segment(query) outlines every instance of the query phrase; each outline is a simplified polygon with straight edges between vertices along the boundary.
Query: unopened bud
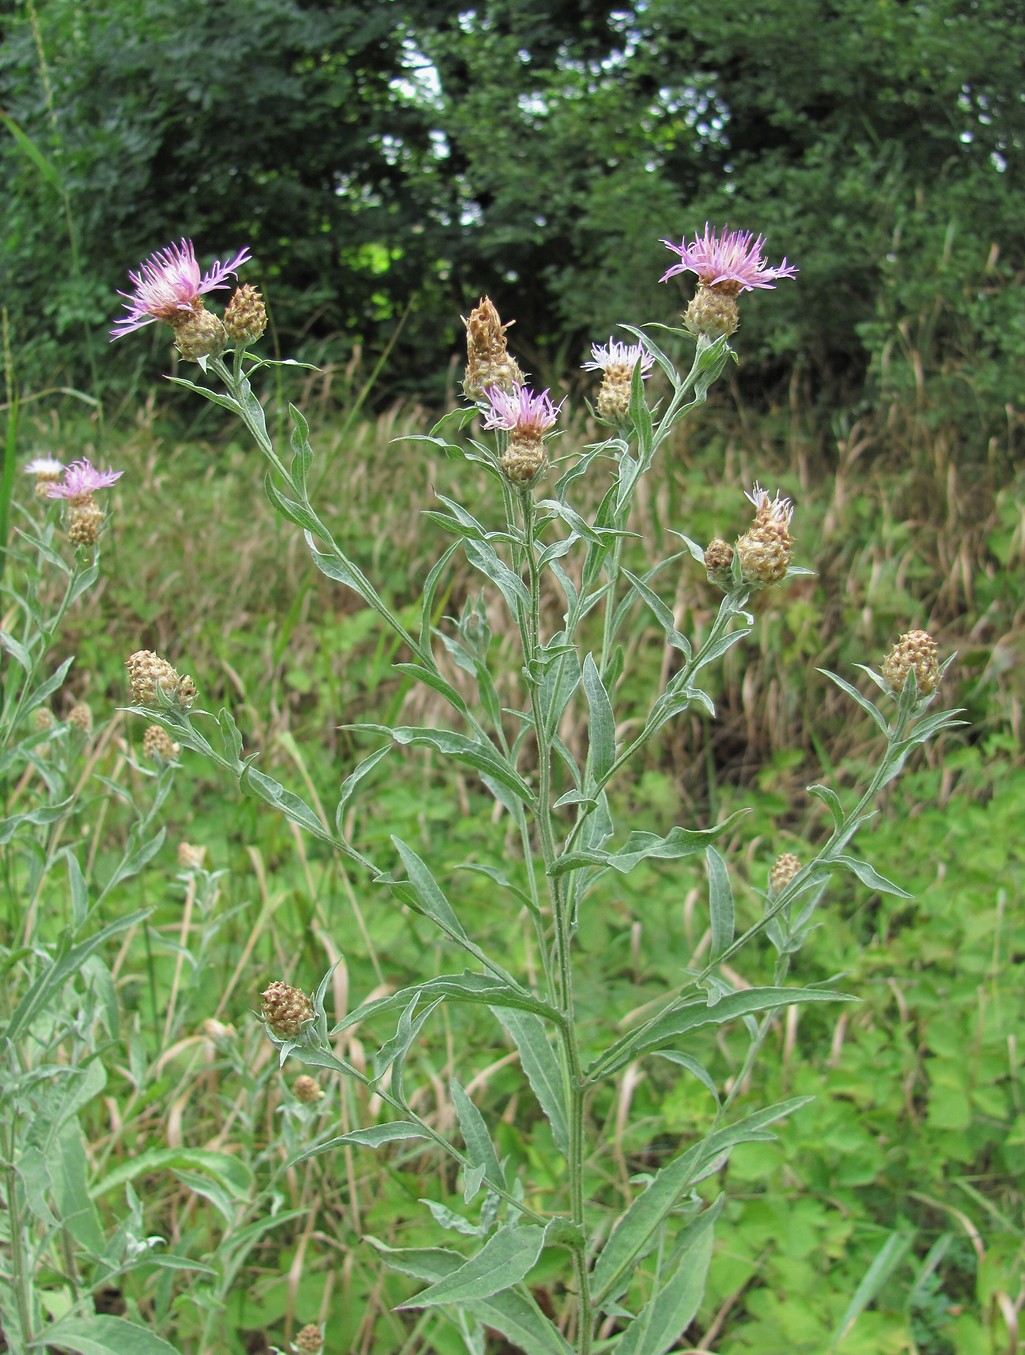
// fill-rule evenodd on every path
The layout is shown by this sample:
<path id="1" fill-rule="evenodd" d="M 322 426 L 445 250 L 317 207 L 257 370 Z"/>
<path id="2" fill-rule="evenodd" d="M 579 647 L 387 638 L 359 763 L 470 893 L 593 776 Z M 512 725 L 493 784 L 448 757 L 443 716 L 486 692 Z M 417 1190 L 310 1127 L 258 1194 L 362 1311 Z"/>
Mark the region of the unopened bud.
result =
<path id="1" fill-rule="evenodd" d="M 175 761 L 181 750 L 180 744 L 173 740 L 162 726 L 152 725 L 146 728 L 143 738 L 143 754 L 151 761 L 159 763 L 170 763 Z"/>
<path id="2" fill-rule="evenodd" d="M 899 694 L 905 687 L 908 675 L 911 671 L 915 672 L 918 696 L 928 695 L 936 689 L 940 677 L 936 643 L 926 631 L 914 630 L 901 636 L 885 658 L 880 672 L 892 692 Z"/>
<path id="3" fill-rule="evenodd" d="M 162 695 L 183 710 L 188 710 L 195 700 L 197 690 L 191 677 L 179 675 L 170 663 L 152 651 L 137 651 L 130 656 L 126 663 L 129 673 L 133 701 L 141 705 L 158 706 Z"/>
<path id="4" fill-rule="evenodd" d="M 323 1348 L 323 1337 L 319 1327 L 309 1323 L 298 1332 L 293 1344 L 296 1355 L 319 1355 Z"/>
<path id="5" fill-rule="evenodd" d="M 262 1015 L 270 1032 L 281 1039 L 295 1039 L 299 1034 L 303 1023 L 313 1017 L 314 1011 L 311 1001 L 302 991 L 281 981 L 273 981 L 263 993 Z"/>
<path id="6" fill-rule="evenodd" d="M 178 864 L 183 870 L 194 871 L 203 869 L 206 855 L 206 847 L 199 845 L 194 845 L 182 840 L 178 845 L 177 852 L 177 858 Z"/>
<path id="7" fill-rule="evenodd" d="M 93 717 L 90 707 L 81 701 L 73 705 L 68 714 L 68 723 L 82 733 L 87 735 L 91 732 L 93 725 Z"/>
<path id="8" fill-rule="evenodd" d="M 305 1074 L 297 1077 L 293 1085 L 293 1093 L 302 1104 L 313 1104 L 323 1098 L 324 1093 L 319 1083 L 315 1078 Z"/>
<path id="9" fill-rule="evenodd" d="M 764 587 L 780 581 L 785 577 L 792 558 L 793 539 L 790 534 L 789 527 L 794 510 L 790 500 L 778 496 L 771 500 L 768 492 L 756 484 L 747 497 L 757 507 L 753 526 L 737 541 L 736 550 L 740 558 L 744 582 L 755 587 Z"/>
<path id="10" fill-rule="evenodd" d="M 76 546 L 85 546 L 94 545 L 98 540 L 105 516 L 102 510 L 89 495 L 86 501 L 72 503 L 67 510 L 66 529 L 69 540 Z"/>
<path id="11" fill-rule="evenodd" d="M 243 344 L 257 340 L 264 334 L 267 324 L 267 315 L 265 305 L 259 290 L 250 284 L 241 284 L 234 293 L 225 311 L 223 323 L 225 332 L 230 341 Z"/>
<path id="12" fill-rule="evenodd" d="M 783 853 L 777 858 L 770 871 L 769 878 L 770 896 L 774 898 L 780 894 L 801 869 L 801 863 L 798 857 L 792 853 Z"/>

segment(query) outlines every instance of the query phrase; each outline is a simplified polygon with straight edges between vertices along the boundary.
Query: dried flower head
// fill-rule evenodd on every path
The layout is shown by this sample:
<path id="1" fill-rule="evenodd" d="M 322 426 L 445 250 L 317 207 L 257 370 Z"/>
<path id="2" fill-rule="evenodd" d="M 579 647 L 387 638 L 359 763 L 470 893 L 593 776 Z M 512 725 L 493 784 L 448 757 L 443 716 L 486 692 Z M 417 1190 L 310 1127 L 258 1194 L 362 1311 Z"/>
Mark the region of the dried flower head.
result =
<path id="1" fill-rule="evenodd" d="M 503 325 L 496 309 L 488 297 L 484 297 L 463 321 L 467 332 L 467 362 L 463 384 L 464 393 L 470 400 L 481 400 L 493 386 L 509 392 L 525 378 L 519 366 L 509 353 L 504 332 L 515 322 L 511 321 Z"/>
<path id="2" fill-rule="evenodd" d="M 778 495 L 771 499 L 767 491 L 756 484 L 746 496 L 756 507 L 754 525 L 736 542 L 736 551 L 740 558 L 744 581 L 751 587 L 765 587 L 784 579 L 792 558 L 793 541 L 789 529 L 794 509 L 791 501 Z"/>
<path id="3" fill-rule="evenodd" d="M 315 1078 L 305 1074 L 297 1077 L 293 1085 L 293 1093 L 302 1104 L 313 1104 L 320 1100 L 324 1097 L 324 1093 L 319 1083 Z"/>
<path id="4" fill-rule="evenodd" d="M 182 840 L 178 845 L 177 852 L 177 860 L 179 867 L 187 871 L 203 870 L 206 856 L 206 850 L 204 846 L 191 844 Z"/>
<path id="5" fill-rule="evenodd" d="M 88 735 L 93 729 L 93 716 L 90 708 L 85 702 L 76 702 L 70 709 L 67 719 L 70 725 L 84 734 Z"/>
<path id="6" fill-rule="evenodd" d="M 179 244 L 155 252 L 140 267 L 139 271 L 128 273 L 134 288 L 132 292 L 122 292 L 128 314 L 119 318 L 111 332 L 111 338 L 115 339 L 158 320 L 178 328 L 201 303 L 201 297 L 212 290 L 223 289 L 228 285 L 227 280 L 250 256 L 248 248 L 243 249 L 227 263 L 216 262 L 205 274 L 201 274 L 192 241 L 184 237 Z"/>
<path id="7" fill-rule="evenodd" d="M 33 475 L 35 479 L 35 497 L 40 498 L 49 498 L 48 486 L 59 481 L 64 471 L 64 464 L 58 459 L 51 457 L 36 457 L 29 461 L 24 468 L 25 473 Z"/>
<path id="8" fill-rule="evenodd" d="M 126 662 L 129 673 L 133 701 L 139 705 L 159 706 L 161 694 L 184 711 L 189 709 L 195 700 L 197 690 L 191 677 L 179 675 L 172 665 L 154 652 L 145 650 L 133 653 Z"/>
<path id="9" fill-rule="evenodd" d="M 149 760 L 159 763 L 170 763 L 176 760 L 181 751 L 181 745 L 173 740 L 164 728 L 158 725 L 152 725 L 147 727 L 143 737 L 143 753 Z"/>
<path id="10" fill-rule="evenodd" d="M 926 631 L 913 630 L 901 636 L 887 655 L 882 665 L 882 676 L 893 693 L 899 694 L 905 687 L 909 673 L 914 670 L 918 696 L 930 695 L 937 687 L 940 676 L 936 642 Z"/>
<path id="11" fill-rule="evenodd" d="M 40 705 L 35 708 L 33 712 L 33 724 L 38 732 L 48 732 L 55 728 L 57 723 L 56 719 L 52 711 L 48 707 Z"/>
<path id="12" fill-rule="evenodd" d="M 258 340 L 266 330 L 267 316 L 265 305 L 260 290 L 249 284 L 241 284 L 233 294 L 224 314 L 224 328 L 230 341 L 240 343 L 246 343 Z"/>
<path id="13" fill-rule="evenodd" d="M 302 991 L 281 981 L 273 981 L 262 994 L 262 1016 L 271 1033 L 281 1039 L 295 1039 L 299 1034 L 303 1023 L 313 1017 L 314 1011 L 311 1001 Z"/>
<path id="14" fill-rule="evenodd" d="M 600 417 L 613 424 L 625 424 L 628 419 L 632 379 L 635 368 L 640 364 L 643 381 L 650 375 L 654 360 L 640 343 L 629 345 L 610 337 L 607 345 L 592 344 L 592 359 L 582 365 L 584 370 L 600 370 L 604 375 L 597 401 L 597 410 Z"/>
<path id="15" fill-rule="evenodd" d="M 801 863 L 798 857 L 792 853 L 783 853 L 777 858 L 770 871 L 769 878 L 770 897 L 774 898 L 780 894 L 801 869 Z"/>
<path id="16" fill-rule="evenodd" d="M 63 471 L 63 480 L 59 483 L 49 481 L 46 486 L 46 497 L 67 500 L 72 504 L 83 505 L 90 504 L 95 491 L 109 487 L 115 483 L 124 472 L 111 469 L 103 470 L 96 469 L 86 458 L 72 463 Z"/>
<path id="17" fill-rule="evenodd" d="M 561 407 L 553 405 L 547 390 L 538 394 L 517 383 L 510 392 L 494 386 L 488 390 L 489 409 L 483 421 L 483 428 L 507 431 L 510 437 L 500 456 L 500 466 L 507 479 L 521 488 L 528 488 L 538 477 L 545 467 L 546 455 L 543 437 L 554 425 Z"/>
<path id="18" fill-rule="evenodd" d="M 319 1326 L 308 1324 L 298 1332 L 293 1344 L 296 1355 L 317 1355 L 323 1349 L 323 1337 Z"/>

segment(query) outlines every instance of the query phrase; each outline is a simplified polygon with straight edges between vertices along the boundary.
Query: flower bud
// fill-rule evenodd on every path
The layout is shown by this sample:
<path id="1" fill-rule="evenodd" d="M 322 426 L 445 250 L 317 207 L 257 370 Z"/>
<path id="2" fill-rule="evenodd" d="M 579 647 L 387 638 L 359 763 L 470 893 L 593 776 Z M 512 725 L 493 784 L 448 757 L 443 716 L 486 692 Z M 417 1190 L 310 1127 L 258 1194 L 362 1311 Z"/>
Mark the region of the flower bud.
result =
<path id="1" fill-rule="evenodd" d="M 260 292 L 257 288 L 249 284 L 241 284 L 235 291 L 225 311 L 223 322 L 226 335 L 230 341 L 243 344 L 258 340 L 266 330 L 267 322 L 266 308 Z"/>
<path id="2" fill-rule="evenodd" d="M 314 1011 L 311 1001 L 302 991 L 281 981 L 273 981 L 263 993 L 262 1016 L 271 1033 L 281 1039 L 295 1039 L 299 1034 L 303 1023 L 313 1017 Z"/>
<path id="3" fill-rule="evenodd" d="M 769 881 L 770 897 L 776 898 L 797 874 L 801 868 L 801 863 L 798 857 L 792 853 L 783 853 L 776 860 L 769 873 Z"/>
<path id="4" fill-rule="evenodd" d="M 898 694 L 903 691 L 909 674 L 913 669 L 915 673 L 918 696 L 930 695 L 936 688 L 940 677 L 936 643 L 926 631 L 914 630 L 901 636 L 887 655 L 882 666 L 882 676 L 893 693 Z"/>
<path id="5" fill-rule="evenodd" d="M 56 719 L 52 712 L 48 707 L 40 705 L 36 707 L 33 713 L 33 723 L 37 731 L 44 733 L 53 730 L 56 726 Z"/>
<path id="6" fill-rule="evenodd" d="M 323 1338 L 319 1327 L 313 1324 L 307 1324 L 298 1333 L 293 1344 L 296 1355 L 317 1355 L 323 1348 Z"/>
<path id="7" fill-rule="evenodd" d="M 727 589 L 732 585 L 732 563 L 734 556 L 733 546 L 721 538 L 715 538 L 708 545 L 704 554 L 704 562 L 709 582 Z"/>
<path id="8" fill-rule="evenodd" d="M 183 710 L 188 710 L 192 705 L 198 692 L 191 677 L 179 675 L 170 663 L 152 651 L 137 651 L 125 662 L 129 672 L 132 700 L 141 705 L 158 706 L 162 695 Z"/>
<path id="9" fill-rule="evenodd" d="M 183 870 L 192 871 L 203 870 L 207 850 L 204 846 L 191 844 L 182 840 L 178 845 L 177 852 L 177 863 Z"/>
<path id="10" fill-rule="evenodd" d="M 324 1093 L 318 1081 L 309 1075 L 299 1075 L 293 1085 L 293 1093 L 302 1104 L 313 1104 L 324 1097 Z"/>
<path id="11" fill-rule="evenodd" d="M 180 744 L 173 740 L 164 728 L 158 725 L 151 725 L 146 730 L 143 737 L 143 754 L 151 761 L 159 763 L 170 763 L 175 761 L 181 750 Z"/>
<path id="12" fill-rule="evenodd" d="M 690 302 L 684 316 L 685 327 L 696 336 L 704 336 L 713 341 L 723 336 L 733 335 L 739 325 L 739 310 L 735 295 L 721 287 L 710 287 L 701 283 Z"/>
<path id="13" fill-rule="evenodd" d="M 93 717 L 90 707 L 82 701 L 73 705 L 68 714 L 68 723 L 85 735 L 91 733 L 93 726 Z"/>

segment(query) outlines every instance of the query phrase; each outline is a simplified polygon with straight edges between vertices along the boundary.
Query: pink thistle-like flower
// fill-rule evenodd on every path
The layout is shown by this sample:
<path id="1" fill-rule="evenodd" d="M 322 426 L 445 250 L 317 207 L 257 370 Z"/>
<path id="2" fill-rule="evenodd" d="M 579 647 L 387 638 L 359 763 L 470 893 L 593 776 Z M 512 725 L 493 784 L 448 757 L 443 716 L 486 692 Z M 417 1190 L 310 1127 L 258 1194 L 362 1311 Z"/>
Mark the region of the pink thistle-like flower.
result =
<path id="1" fill-rule="evenodd" d="M 632 373 L 639 361 L 643 379 L 647 379 L 655 361 L 640 343 L 630 345 L 610 337 L 608 345 L 591 344 L 592 360 L 581 365 L 583 370 L 608 372 L 610 368 L 618 368 Z"/>
<path id="2" fill-rule="evenodd" d="M 74 462 L 66 468 L 62 484 L 52 483 L 47 485 L 47 497 L 79 502 L 85 501 L 94 491 L 113 485 L 124 472 L 111 469 L 102 471 L 92 466 L 87 459 Z"/>
<path id="3" fill-rule="evenodd" d="M 206 274 L 201 275 L 192 241 L 182 237 L 180 244 L 157 251 L 142 264 L 138 272 L 128 272 L 134 287 L 134 292 L 121 292 L 128 314 L 119 318 L 111 332 L 112 340 L 159 320 L 173 325 L 184 313 L 194 311 L 203 294 L 227 286 L 227 279 L 251 257 L 248 248 L 244 248 L 228 263 L 215 262 Z"/>
<path id="4" fill-rule="evenodd" d="M 695 273 L 705 287 L 720 287 L 733 294 L 757 288 L 773 288 L 779 279 L 793 277 L 798 270 L 784 259 L 778 267 L 769 267 L 761 252 L 765 239 L 764 235 L 753 236 L 751 232 L 737 231 L 715 235 L 706 221 L 705 234 L 689 245 L 685 238 L 679 246 L 664 238 L 661 242 L 680 257 L 680 262 L 668 269 L 660 280 L 664 282 L 672 277 L 687 271 Z"/>
<path id="5" fill-rule="evenodd" d="M 483 422 L 484 429 L 501 429 L 525 436 L 539 436 L 551 429 L 556 420 L 562 405 L 554 406 L 547 390 L 535 395 L 529 388 L 515 382 L 510 392 L 495 386 L 490 387 L 485 393 L 491 406 Z"/>

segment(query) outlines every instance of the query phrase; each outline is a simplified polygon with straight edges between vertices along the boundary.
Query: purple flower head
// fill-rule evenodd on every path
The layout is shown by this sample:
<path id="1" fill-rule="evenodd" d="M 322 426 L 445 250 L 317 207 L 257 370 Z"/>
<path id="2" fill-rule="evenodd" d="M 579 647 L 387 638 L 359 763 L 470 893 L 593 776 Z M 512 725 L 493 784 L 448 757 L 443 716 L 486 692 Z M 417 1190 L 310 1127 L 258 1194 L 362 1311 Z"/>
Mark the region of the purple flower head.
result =
<path id="1" fill-rule="evenodd" d="M 607 345 L 592 344 L 592 359 L 581 366 L 583 370 L 608 372 L 610 368 L 618 367 L 632 372 L 635 366 L 640 362 L 643 380 L 649 376 L 654 360 L 640 343 L 629 345 L 610 337 Z"/>
<path id="2" fill-rule="evenodd" d="M 485 393 L 491 406 L 483 422 L 484 429 L 501 429 L 524 436 L 540 436 L 552 428 L 556 421 L 561 405 L 554 406 L 547 390 L 535 395 L 529 388 L 515 382 L 511 391 L 506 391 L 496 386 L 490 387 Z"/>
<path id="3" fill-rule="evenodd" d="M 679 246 L 664 238 L 661 242 L 680 257 L 680 262 L 669 269 L 660 280 L 664 282 L 670 278 L 687 271 L 695 273 L 702 284 L 708 287 L 720 286 L 734 294 L 756 288 L 772 288 L 779 279 L 793 277 L 798 270 L 784 259 L 778 267 L 770 268 L 761 253 L 766 238 L 762 235 L 753 237 L 751 232 L 722 232 L 721 236 L 714 234 L 707 222 L 704 235 L 689 245 L 685 238 Z"/>
<path id="4" fill-rule="evenodd" d="M 210 291 L 227 287 L 227 280 L 250 256 L 248 248 L 244 248 L 228 263 L 215 262 L 205 275 L 201 275 L 192 241 L 183 237 L 179 245 L 156 251 L 140 267 L 138 272 L 128 272 L 134 287 L 133 293 L 121 292 L 128 314 L 119 318 L 111 332 L 111 338 L 115 339 L 158 320 L 173 324 L 183 313 L 194 309 L 201 296 Z"/>
<path id="5" fill-rule="evenodd" d="M 65 469 L 63 482 L 59 484 L 51 484 L 47 486 L 47 496 L 51 498 L 64 499 L 74 502 L 83 500 L 96 490 L 112 486 L 124 472 L 111 469 L 104 471 L 95 468 L 88 460 L 84 459 L 73 463 Z"/>

